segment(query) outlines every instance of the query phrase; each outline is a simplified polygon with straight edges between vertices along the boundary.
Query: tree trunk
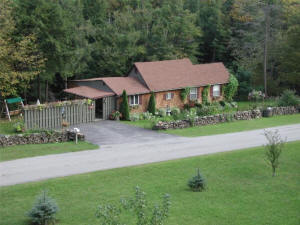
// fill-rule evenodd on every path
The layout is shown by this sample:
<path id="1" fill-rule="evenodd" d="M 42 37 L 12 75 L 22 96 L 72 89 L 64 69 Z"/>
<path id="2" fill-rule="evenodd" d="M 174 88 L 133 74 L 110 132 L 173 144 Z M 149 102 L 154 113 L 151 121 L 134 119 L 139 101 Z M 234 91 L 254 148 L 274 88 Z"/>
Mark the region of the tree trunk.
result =
<path id="1" fill-rule="evenodd" d="M 275 167 L 272 167 L 272 175 L 274 178 L 276 169 Z"/>
<path id="2" fill-rule="evenodd" d="M 267 97 L 267 63 L 268 47 L 267 47 L 269 39 L 269 6 L 267 5 L 265 9 L 265 34 L 264 51 L 264 87 L 265 97 Z"/>
<path id="3" fill-rule="evenodd" d="M 49 89 L 48 81 L 46 81 L 45 95 L 45 102 L 48 102 L 48 87 Z"/>
<path id="4" fill-rule="evenodd" d="M 37 78 L 38 85 L 37 86 L 37 92 L 38 98 L 41 102 L 41 84 L 40 75 L 38 75 Z"/>
<path id="5" fill-rule="evenodd" d="M 67 84 L 67 76 L 65 79 L 65 88 L 66 90 L 68 85 Z"/>
<path id="6" fill-rule="evenodd" d="M 23 95 L 24 93 L 24 103 L 27 104 L 27 88 L 25 88 L 24 91 Z"/>

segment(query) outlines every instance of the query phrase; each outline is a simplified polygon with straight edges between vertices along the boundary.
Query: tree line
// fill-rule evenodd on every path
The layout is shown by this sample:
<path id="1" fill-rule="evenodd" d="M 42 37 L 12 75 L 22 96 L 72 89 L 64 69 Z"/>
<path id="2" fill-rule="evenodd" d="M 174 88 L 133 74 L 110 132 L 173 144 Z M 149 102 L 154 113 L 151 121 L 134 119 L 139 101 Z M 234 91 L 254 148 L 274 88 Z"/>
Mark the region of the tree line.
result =
<path id="1" fill-rule="evenodd" d="M 295 89 L 300 94 L 300 22 L 300 4 L 298 0 L 144 0 L 0 0 L 0 98 L 19 96 L 31 100 L 51 101 L 63 97 L 62 90 L 67 87 L 67 80 L 106 76 L 119 76 L 126 75 L 134 62 L 173 59 L 187 57 L 195 63 L 223 62 L 239 81 L 238 98 L 245 99 L 252 89 L 263 90 L 269 96 L 279 95 L 284 89 Z"/>

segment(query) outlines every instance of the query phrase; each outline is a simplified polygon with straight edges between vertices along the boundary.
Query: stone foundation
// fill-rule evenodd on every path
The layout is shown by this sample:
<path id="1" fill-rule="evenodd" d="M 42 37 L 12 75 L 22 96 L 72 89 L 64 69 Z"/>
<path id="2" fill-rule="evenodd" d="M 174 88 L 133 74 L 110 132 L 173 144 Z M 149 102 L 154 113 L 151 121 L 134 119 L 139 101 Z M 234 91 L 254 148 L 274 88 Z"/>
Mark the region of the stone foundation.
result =
<path id="1" fill-rule="evenodd" d="M 48 131 L 50 132 L 46 132 L 27 134 L 7 135 L 0 135 L 0 146 L 2 147 L 15 145 L 30 144 L 54 143 L 70 141 L 74 141 L 75 139 L 75 133 L 71 131 L 65 131 L 61 132 L 57 131 Z M 85 140 L 85 136 L 82 134 L 78 134 L 78 140 L 82 140 L 81 141 Z"/>

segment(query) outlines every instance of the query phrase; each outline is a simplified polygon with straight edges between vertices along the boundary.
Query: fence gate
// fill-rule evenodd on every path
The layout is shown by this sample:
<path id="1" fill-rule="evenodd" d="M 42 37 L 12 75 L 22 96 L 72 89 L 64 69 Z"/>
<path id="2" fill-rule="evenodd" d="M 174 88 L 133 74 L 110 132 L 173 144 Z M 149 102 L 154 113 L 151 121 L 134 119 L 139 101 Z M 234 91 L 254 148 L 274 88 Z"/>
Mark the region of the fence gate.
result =
<path id="1" fill-rule="evenodd" d="M 24 121 L 26 129 L 55 129 L 62 128 L 63 125 L 71 125 L 91 122 L 95 120 L 95 102 L 89 99 L 85 99 L 81 100 L 78 100 L 59 102 L 37 105 L 30 105 L 24 107 Z"/>

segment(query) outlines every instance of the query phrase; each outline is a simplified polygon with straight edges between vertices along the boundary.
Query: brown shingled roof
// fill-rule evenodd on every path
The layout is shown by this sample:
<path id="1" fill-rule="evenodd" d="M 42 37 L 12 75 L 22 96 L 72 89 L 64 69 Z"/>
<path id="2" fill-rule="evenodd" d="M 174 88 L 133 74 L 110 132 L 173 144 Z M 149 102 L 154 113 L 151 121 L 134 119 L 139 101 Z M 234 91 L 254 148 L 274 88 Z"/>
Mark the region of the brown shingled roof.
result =
<path id="1" fill-rule="evenodd" d="M 77 81 L 93 81 L 98 80 L 102 81 L 117 95 L 121 95 L 124 89 L 125 90 L 126 90 L 127 95 L 141 94 L 150 92 L 151 91 L 136 79 L 137 78 L 131 77 L 101 77 L 99 78 L 95 78 L 79 80 Z"/>
<path id="2" fill-rule="evenodd" d="M 79 86 L 77 87 L 66 89 L 63 91 L 65 92 L 77 95 L 83 97 L 92 99 L 96 99 L 109 96 L 113 96 L 115 94 L 112 92 L 108 92 L 101 90 L 93 88 L 86 86 Z"/>
<path id="3" fill-rule="evenodd" d="M 161 61 L 151 62 L 139 62 L 134 64 L 142 76 L 151 91 L 160 91 L 167 90 L 178 89 L 190 86 L 192 87 L 203 86 L 209 84 L 220 84 L 228 82 L 229 74 L 223 63 L 213 63 L 209 64 L 193 65 L 189 59 L 185 58 L 186 59 L 172 60 Z"/>

